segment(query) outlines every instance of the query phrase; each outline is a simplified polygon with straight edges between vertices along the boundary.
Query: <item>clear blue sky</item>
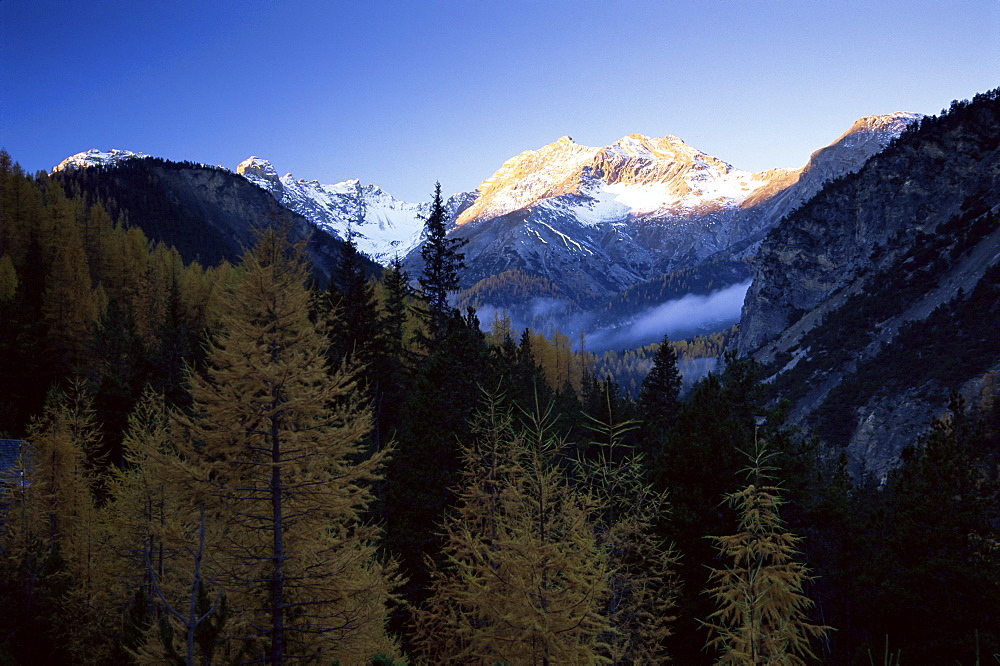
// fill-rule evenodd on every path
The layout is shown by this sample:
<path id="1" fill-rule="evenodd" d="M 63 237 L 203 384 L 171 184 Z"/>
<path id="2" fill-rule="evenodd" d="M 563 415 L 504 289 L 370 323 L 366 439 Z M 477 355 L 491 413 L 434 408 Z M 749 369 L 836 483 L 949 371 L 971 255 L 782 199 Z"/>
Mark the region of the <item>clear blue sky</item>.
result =
<path id="1" fill-rule="evenodd" d="M 900 110 L 935 114 L 951 102 L 1000 85 L 1000 0 L 839 0 L 733 0 L 646 1 L 540 0 L 302 1 L 288 2 L 0 0 L 0 145 L 28 170 L 48 169 L 68 155 L 91 148 L 123 148 L 171 158 L 233 167 L 251 153 L 269 159 L 280 172 L 328 183 L 359 177 L 409 201 L 426 200 L 438 179 L 446 193 L 473 189 L 506 159 L 569 135 L 583 145 L 606 145 L 630 133 L 678 135 L 693 146 L 746 170 L 801 166 L 813 150 L 832 141 L 859 116 Z"/>

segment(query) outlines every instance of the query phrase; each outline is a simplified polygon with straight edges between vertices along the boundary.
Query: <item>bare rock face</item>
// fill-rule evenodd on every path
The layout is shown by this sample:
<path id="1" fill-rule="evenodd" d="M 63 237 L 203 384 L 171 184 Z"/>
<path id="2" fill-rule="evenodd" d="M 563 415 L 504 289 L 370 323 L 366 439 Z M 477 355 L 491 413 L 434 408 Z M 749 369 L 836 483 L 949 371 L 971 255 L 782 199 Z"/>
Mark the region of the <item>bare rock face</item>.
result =
<path id="1" fill-rule="evenodd" d="M 827 181 L 855 170 L 918 117 L 908 113 L 862 118 L 834 143 L 814 153 L 809 163 L 799 170 L 778 169 L 757 173 L 741 171 L 717 158 L 705 154 L 673 136 L 654 138 L 634 134 L 601 148 L 582 146 L 568 137 L 510 159 L 478 188 L 475 200 L 456 217 L 453 235 L 467 239 L 465 287 L 505 270 L 519 270 L 548 279 L 586 306 L 658 275 L 696 266 L 705 261 L 725 261 L 749 257 L 775 223 L 810 197 Z"/>
<path id="2" fill-rule="evenodd" d="M 990 141 L 967 140 L 965 128 L 957 128 L 945 139 L 955 144 L 952 148 L 935 141 L 921 143 L 919 150 L 912 148 L 914 138 L 909 136 L 903 148 L 873 158 L 862 173 L 829 186 L 824 192 L 775 229 L 760 248 L 754 282 L 747 299 L 736 344 L 740 354 L 755 353 L 766 359 L 782 346 L 776 342 L 804 311 L 811 311 L 829 299 L 856 289 L 859 279 L 888 266 L 913 243 L 917 233 L 931 233 L 939 225 L 961 212 L 964 201 L 982 189 L 983 178 L 990 178 L 991 160 L 997 159 L 982 147 Z"/>
<path id="3" fill-rule="evenodd" d="M 913 444 L 923 427 L 946 406 L 949 391 L 972 381 L 1000 361 L 1000 338 L 997 333 L 1000 268 L 1000 102 L 990 93 L 939 118 L 925 120 L 865 163 L 861 170 L 828 183 L 817 195 L 783 220 L 761 244 L 734 345 L 740 354 L 749 354 L 765 364 L 777 396 L 792 400 L 791 420 L 812 426 L 830 445 L 848 450 L 856 471 L 883 475 L 894 463 L 903 445 Z M 872 126 L 879 132 L 895 120 L 886 123 L 863 119 L 862 135 Z"/>

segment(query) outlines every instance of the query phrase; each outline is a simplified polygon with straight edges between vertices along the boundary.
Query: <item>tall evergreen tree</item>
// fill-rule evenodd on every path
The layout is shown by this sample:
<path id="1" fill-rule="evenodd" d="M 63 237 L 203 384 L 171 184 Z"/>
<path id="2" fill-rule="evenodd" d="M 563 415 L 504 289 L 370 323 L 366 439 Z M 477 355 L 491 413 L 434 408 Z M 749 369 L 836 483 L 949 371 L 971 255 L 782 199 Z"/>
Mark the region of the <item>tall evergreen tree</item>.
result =
<path id="1" fill-rule="evenodd" d="M 426 594 L 427 572 L 426 557 L 438 555 L 441 546 L 440 525 L 446 510 L 454 501 L 454 491 L 461 469 L 459 443 L 469 439 L 470 420 L 476 406 L 479 386 L 492 386 L 493 380 L 485 374 L 488 368 L 486 343 L 475 318 L 461 318 L 456 311 L 449 321 L 445 337 L 421 363 L 416 371 L 402 407 L 398 445 L 386 473 L 386 497 L 384 513 L 387 526 L 386 543 L 390 551 L 399 558 L 409 581 L 403 592 L 409 602 L 415 604 Z"/>
<path id="2" fill-rule="evenodd" d="M 404 336 L 407 319 L 408 303 L 412 295 L 409 283 L 409 277 L 403 267 L 399 257 L 395 256 L 383 274 L 382 282 L 384 293 L 384 300 L 382 317 L 384 330 L 388 341 L 388 351 L 398 357 L 402 359 L 405 340 Z"/>
<path id="3" fill-rule="evenodd" d="M 108 466 L 122 466 L 121 439 L 126 428 L 129 414 L 142 390 L 148 372 L 147 353 L 137 332 L 135 318 L 129 308 L 124 308 L 116 298 L 109 302 L 98 322 L 92 325 L 88 343 L 88 351 L 92 361 L 89 365 L 91 382 L 95 397 L 95 407 L 104 428 L 104 452 Z"/>
<path id="4" fill-rule="evenodd" d="M 408 277 L 399 258 L 395 256 L 383 273 L 380 284 L 381 306 L 378 312 L 379 331 L 374 355 L 368 375 L 372 384 L 374 419 L 372 438 L 377 450 L 386 442 L 391 441 L 400 427 L 399 417 L 402 404 L 405 399 L 412 363 L 407 343 L 407 328 L 412 298 Z"/>
<path id="5" fill-rule="evenodd" d="M 330 356 L 334 363 L 349 357 L 358 365 L 365 366 L 371 363 L 374 357 L 380 326 L 373 285 L 368 279 L 355 240 L 353 225 L 349 225 L 338 262 L 328 290 L 332 315 L 329 320 L 328 329 L 331 341 Z M 363 209 L 355 214 L 363 220 Z"/>
<path id="6" fill-rule="evenodd" d="M 707 625 L 714 633 L 707 644 L 721 651 L 719 663 L 739 665 L 750 664 L 785 665 L 805 664 L 803 657 L 814 658 L 809 639 L 822 637 L 829 627 L 812 624 L 806 614 L 814 603 L 803 592 L 803 585 L 810 580 L 808 570 L 796 560 L 798 537 L 788 532 L 778 513 L 782 500 L 777 486 L 773 484 L 769 462 L 773 456 L 764 442 L 755 442 L 747 471 L 749 483 L 741 490 L 727 495 L 728 503 L 739 512 L 739 533 L 730 536 L 712 537 L 721 553 L 733 562 L 724 569 L 712 569 L 713 586 L 708 591 L 719 607 L 709 616 Z"/>
<path id="7" fill-rule="evenodd" d="M 441 186 L 439 182 L 435 186 L 435 190 L 430 211 L 425 221 L 424 242 L 421 248 L 421 254 L 424 264 L 422 273 L 418 280 L 428 307 L 432 341 L 440 341 L 444 336 L 453 311 L 448 301 L 449 294 L 459 288 L 459 272 L 464 266 L 464 255 L 459 249 L 468 241 L 458 238 L 448 238 L 446 234 L 447 212 L 444 207 L 441 192 Z"/>
<path id="8" fill-rule="evenodd" d="M 592 499 L 569 484 L 559 467 L 561 442 L 553 435 L 549 412 L 534 415 L 521 433 L 514 428 L 513 419 L 500 397 L 487 395 L 477 421 L 475 439 L 464 451 L 465 469 L 460 486 L 458 507 L 445 523 L 447 563 L 433 572 L 431 597 L 415 619 L 416 646 L 423 655 L 437 663 L 504 663 L 518 664 L 595 663 L 601 660 L 601 638 L 608 626 L 600 611 L 607 590 L 608 568 L 591 523 Z"/>
<path id="9" fill-rule="evenodd" d="M 625 442 L 626 434 L 634 428 L 634 422 L 615 422 L 609 399 L 605 420 L 593 418 L 591 426 L 593 439 L 585 457 L 581 456 L 576 462 L 581 484 L 590 489 L 597 505 L 595 526 L 598 542 L 608 556 L 609 572 L 609 592 L 602 612 L 610 626 L 602 638 L 606 655 L 613 664 L 661 663 L 669 659 L 666 643 L 676 619 L 676 601 L 679 590 L 677 571 L 679 555 L 675 548 L 656 535 L 655 522 L 670 511 L 665 492 L 656 492 L 647 481 L 641 458 Z"/>
<path id="10" fill-rule="evenodd" d="M 357 387 L 349 370 L 329 371 L 325 360 L 326 340 L 309 319 L 306 265 L 300 250 L 269 230 L 244 260 L 244 271 L 231 295 L 231 310 L 222 318 L 223 331 L 210 350 L 206 375 L 191 375 L 192 413 L 184 424 L 194 448 L 189 455 L 200 459 L 200 489 L 211 515 L 225 523 L 227 537 L 211 557 L 217 564 L 205 577 L 228 590 L 233 607 L 260 642 L 259 658 L 278 665 L 288 659 L 337 657 L 355 662 L 377 652 L 396 651 L 385 631 L 391 574 L 375 557 L 376 530 L 360 520 L 385 453 L 359 459 L 361 442 L 370 426 L 370 412 L 358 404 Z"/>
<path id="11" fill-rule="evenodd" d="M 681 378 L 677 363 L 677 354 L 667 335 L 663 337 L 653 360 L 653 366 L 641 385 L 638 401 L 644 423 L 642 437 L 645 452 L 648 457 L 655 455 L 663 437 L 675 420 L 679 406 L 679 398 L 681 387 Z"/>

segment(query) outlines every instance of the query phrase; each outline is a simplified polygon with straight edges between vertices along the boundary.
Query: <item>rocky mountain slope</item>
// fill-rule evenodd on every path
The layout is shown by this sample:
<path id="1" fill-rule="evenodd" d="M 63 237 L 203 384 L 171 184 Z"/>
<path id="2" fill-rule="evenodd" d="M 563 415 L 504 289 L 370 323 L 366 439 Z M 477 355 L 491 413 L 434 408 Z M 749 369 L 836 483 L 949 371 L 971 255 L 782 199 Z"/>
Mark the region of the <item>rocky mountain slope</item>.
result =
<path id="1" fill-rule="evenodd" d="M 792 399 L 791 421 L 811 425 L 829 445 L 846 450 L 855 471 L 883 475 L 903 449 L 947 403 L 950 390 L 963 388 L 974 401 L 987 372 L 1000 370 L 1000 156 L 1000 103 L 995 92 L 978 96 L 972 103 L 956 103 L 948 114 L 924 120 L 870 160 L 859 171 L 828 184 L 817 196 L 783 220 L 760 246 L 735 343 L 740 354 L 750 354 L 765 364 L 776 396 Z"/>
<path id="2" fill-rule="evenodd" d="M 901 113 L 860 119 L 833 144 L 814 153 L 808 164 L 799 170 L 779 169 L 757 173 L 745 172 L 693 148 L 676 137 L 652 138 L 634 134 L 603 148 L 584 147 L 565 137 L 536 151 L 528 151 L 508 161 L 478 188 L 476 199 L 458 215 L 452 235 L 466 238 L 467 285 L 512 269 L 544 278 L 585 305 L 592 305 L 637 284 L 663 274 L 691 268 L 710 258 L 714 261 L 741 259 L 751 253 L 761 238 L 782 217 L 812 195 L 828 180 L 856 169 L 918 117 Z"/>

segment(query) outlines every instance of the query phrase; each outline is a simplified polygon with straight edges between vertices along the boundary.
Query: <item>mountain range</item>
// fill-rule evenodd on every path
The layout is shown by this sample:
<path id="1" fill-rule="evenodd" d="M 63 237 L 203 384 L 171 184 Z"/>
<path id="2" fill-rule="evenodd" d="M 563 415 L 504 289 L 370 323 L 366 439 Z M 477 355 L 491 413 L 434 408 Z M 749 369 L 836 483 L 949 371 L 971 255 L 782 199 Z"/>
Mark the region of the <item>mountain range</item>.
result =
<path id="1" fill-rule="evenodd" d="M 831 146 L 817 152 L 804 168 L 748 173 L 695 149 L 676 137 L 652 138 L 633 134 L 603 148 L 584 147 L 565 137 L 536 151 L 528 151 L 508 161 L 478 188 L 474 202 L 457 216 L 453 235 L 467 238 L 468 283 L 513 269 L 545 277 L 582 304 L 591 305 L 636 284 L 662 274 L 692 267 L 710 258 L 737 258 L 745 255 L 782 215 L 813 193 L 822 181 L 859 166 L 916 118 L 911 113 L 863 118 Z"/>
<path id="2" fill-rule="evenodd" d="M 574 316 L 578 329 L 627 326 L 655 303 L 641 302 L 632 311 L 620 295 L 647 282 L 675 272 L 697 270 L 709 277 L 699 283 L 715 290 L 746 282 L 750 273 L 743 262 L 777 221 L 818 191 L 824 182 L 855 170 L 919 117 L 913 114 L 898 113 L 861 118 L 829 146 L 816 151 L 804 167 L 749 173 L 695 149 L 674 135 L 656 138 L 633 134 L 605 147 L 582 146 L 568 137 L 511 158 L 472 192 L 454 194 L 445 205 L 451 216 L 449 236 L 466 239 L 461 302 L 486 312 L 507 311 L 518 325 L 548 330 L 566 324 L 566 316 Z M 320 229 L 343 239 L 349 231 L 360 251 L 382 265 L 399 256 L 412 276 L 423 269 L 418 249 L 428 204 L 402 202 L 375 185 L 363 185 L 357 180 L 328 184 L 282 175 L 265 159 L 253 156 L 238 165 L 235 172 L 269 193 L 280 205 L 312 221 Z M 66 158 L 54 171 L 108 164 L 142 155 L 120 150 L 90 151 Z M 734 323 L 739 312 L 733 311 L 682 333 L 713 329 Z M 600 309 L 618 296 L 614 319 L 600 316 Z M 599 338 L 613 339 L 606 329 Z"/>
<path id="3" fill-rule="evenodd" d="M 804 167 L 749 173 L 697 150 L 678 138 L 630 135 L 604 148 L 581 146 L 567 137 L 509 159 L 475 191 L 449 197 L 449 236 L 467 240 L 459 304 L 476 306 L 485 324 L 493 311 L 508 311 L 517 325 L 560 327 L 565 334 L 585 330 L 606 348 L 644 344 L 676 331 L 718 330 L 740 321 L 731 349 L 760 361 L 773 401 L 787 400 L 789 422 L 807 427 L 845 455 L 854 473 L 883 476 L 957 388 L 973 406 L 1000 394 L 1000 196 L 1000 95 L 993 90 L 934 118 L 901 113 L 861 118 L 833 143 L 814 152 Z M 420 271 L 419 243 L 427 204 L 401 202 L 379 188 L 355 181 L 326 185 L 279 174 L 265 159 L 250 157 L 233 172 L 217 167 L 170 163 L 122 151 L 91 151 L 71 157 L 54 169 L 63 178 L 85 179 L 89 171 L 103 200 L 130 197 L 129 182 L 154 182 L 157 194 L 141 208 L 166 240 L 197 255 L 207 228 L 228 254 L 249 236 L 249 221 L 289 214 L 302 237 L 327 239 L 313 258 L 319 276 L 330 276 L 338 255 L 335 243 L 349 234 L 363 252 L 382 263 L 399 256 L 412 277 Z"/>
<path id="4" fill-rule="evenodd" d="M 214 265 L 223 260 L 235 263 L 254 242 L 258 227 L 285 227 L 293 241 L 308 240 L 306 247 L 318 282 L 326 284 L 334 273 L 344 245 L 343 240 L 316 225 L 310 220 L 277 204 L 274 198 L 251 182 L 223 168 L 188 162 L 173 162 L 123 150 L 100 151 L 95 149 L 72 156 L 53 169 L 53 175 L 67 190 L 84 193 L 90 201 L 100 201 L 115 220 L 139 226 L 150 240 L 174 247 L 187 262 L 197 261 L 204 265 Z M 365 259 L 366 272 L 374 274 L 380 270 L 374 262 Z"/>

